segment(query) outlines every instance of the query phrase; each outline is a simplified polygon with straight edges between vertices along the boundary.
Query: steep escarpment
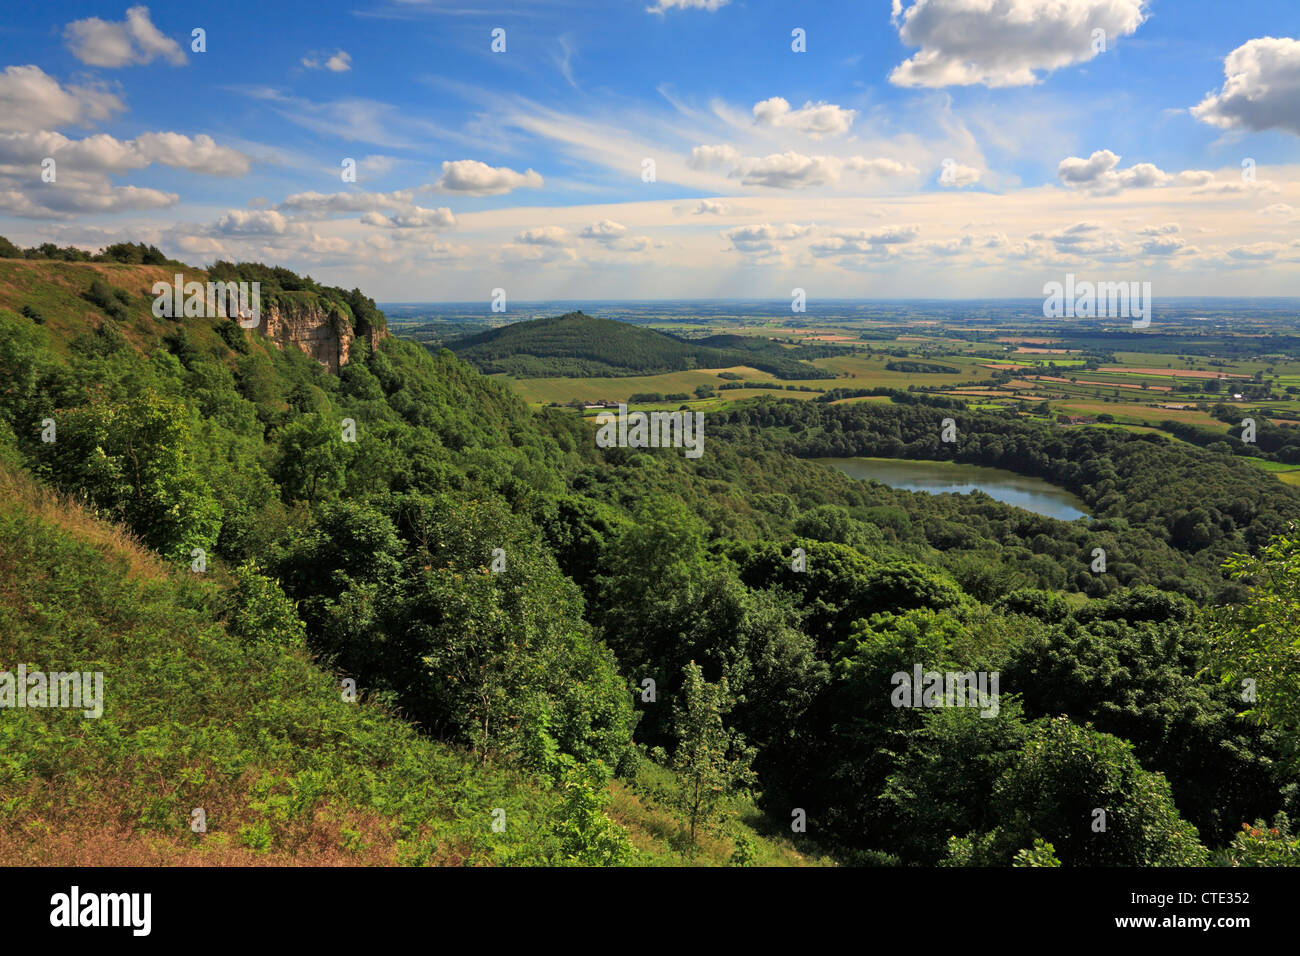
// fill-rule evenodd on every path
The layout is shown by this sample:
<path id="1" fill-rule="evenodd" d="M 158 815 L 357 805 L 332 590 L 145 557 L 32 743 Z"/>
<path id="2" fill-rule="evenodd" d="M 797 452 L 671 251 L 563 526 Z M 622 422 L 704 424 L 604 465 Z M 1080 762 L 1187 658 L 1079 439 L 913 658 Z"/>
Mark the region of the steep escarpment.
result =
<path id="1" fill-rule="evenodd" d="M 291 343 L 336 373 L 349 361 L 352 344 L 357 337 L 365 338 L 373 349 L 386 334 L 386 319 L 373 301 L 358 289 L 348 290 L 322 285 L 308 276 L 300 276 L 287 269 L 254 263 L 232 263 L 221 261 L 214 264 L 206 271 L 215 281 L 259 283 L 261 310 L 260 333 L 282 347 Z"/>
<path id="2" fill-rule="evenodd" d="M 293 345 L 323 364 L 335 374 L 349 361 L 351 346 L 357 335 L 351 310 L 344 304 L 305 291 L 272 293 L 263 296 L 258 330 L 280 346 Z M 378 328 L 369 328 L 363 333 L 373 349 L 383 333 Z"/>

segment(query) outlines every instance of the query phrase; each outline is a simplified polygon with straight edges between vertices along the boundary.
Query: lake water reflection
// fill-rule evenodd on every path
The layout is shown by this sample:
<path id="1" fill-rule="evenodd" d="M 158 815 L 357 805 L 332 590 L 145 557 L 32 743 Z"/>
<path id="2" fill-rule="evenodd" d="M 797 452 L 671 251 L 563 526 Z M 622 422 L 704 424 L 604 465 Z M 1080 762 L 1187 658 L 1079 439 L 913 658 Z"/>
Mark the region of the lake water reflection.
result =
<path id="1" fill-rule="evenodd" d="M 851 477 L 863 479 L 870 478 L 895 488 L 934 494 L 949 493 L 968 494 L 978 489 L 996 500 L 1056 519 L 1070 521 L 1087 516 L 1085 503 L 1072 494 L 1040 478 L 1022 476 L 1006 470 L 954 462 L 869 458 L 820 458 L 813 460 L 835 467 Z"/>

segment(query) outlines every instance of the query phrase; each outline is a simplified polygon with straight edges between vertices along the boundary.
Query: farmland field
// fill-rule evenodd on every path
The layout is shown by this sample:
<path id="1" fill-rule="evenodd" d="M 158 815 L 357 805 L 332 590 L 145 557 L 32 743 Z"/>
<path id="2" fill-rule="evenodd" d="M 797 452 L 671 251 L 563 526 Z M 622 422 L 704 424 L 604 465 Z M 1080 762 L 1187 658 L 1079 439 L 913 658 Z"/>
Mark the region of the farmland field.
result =
<path id="1" fill-rule="evenodd" d="M 1300 483 L 1300 430 L 1300 384 L 1300 340 L 1283 347 L 1267 334 L 1295 319 L 1289 312 L 1210 325 L 1204 307 L 1185 320 L 1172 313 L 1161 336 L 1112 328 L 1100 322 L 1046 330 L 1035 309 L 1017 316 L 1014 309 L 973 320 L 948 309 L 930 316 L 921 305 L 848 305 L 808 321 L 794 321 L 776 309 L 729 307 L 709 315 L 648 304 L 608 308 L 603 315 L 692 342 L 722 335 L 784 356 L 830 375 L 824 378 L 781 378 L 745 363 L 640 375 L 583 377 L 566 374 L 536 377 L 495 374 L 531 404 L 575 407 L 589 417 L 600 406 L 629 402 L 637 407 L 712 411 L 751 400 L 814 400 L 834 389 L 833 403 L 891 402 L 890 393 L 924 393 L 962 401 L 967 407 L 1056 423 L 1061 427 L 1116 427 L 1204 444 L 1220 438 L 1245 453 L 1240 437 L 1243 420 L 1253 418 L 1270 431 L 1258 463 L 1283 482 Z M 529 316 L 547 315 L 545 306 L 534 306 Z M 424 338 L 435 341 L 432 324 Z"/>

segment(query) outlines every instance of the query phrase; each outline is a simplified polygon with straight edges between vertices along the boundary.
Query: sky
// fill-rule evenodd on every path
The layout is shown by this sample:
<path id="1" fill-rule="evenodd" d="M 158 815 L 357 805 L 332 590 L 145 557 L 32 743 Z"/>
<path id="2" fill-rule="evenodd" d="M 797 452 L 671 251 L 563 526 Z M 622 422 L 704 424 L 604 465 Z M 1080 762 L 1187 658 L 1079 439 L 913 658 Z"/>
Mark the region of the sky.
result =
<path id="1" fill-rule="evenodd" d="M 96 250 L 113 241 L 145 241 L 194 266 L 225 258 L 283 265 L 332 285 L 358 286 L 379 301 L 489 301 L 500 288 L 508 301 L 685 298 L 838 298 L 1034 297 L 1070 272 L 1083 281 L 1151 281 L 1153 296 L 1300 294 L 1300 5 L 1292 0 L 821 0 L 512 0 L 321 0 L 313 4 L 221 3 L 8 3 L 0 34 L 0 233 L 23 247 L 49 241 Z"/>

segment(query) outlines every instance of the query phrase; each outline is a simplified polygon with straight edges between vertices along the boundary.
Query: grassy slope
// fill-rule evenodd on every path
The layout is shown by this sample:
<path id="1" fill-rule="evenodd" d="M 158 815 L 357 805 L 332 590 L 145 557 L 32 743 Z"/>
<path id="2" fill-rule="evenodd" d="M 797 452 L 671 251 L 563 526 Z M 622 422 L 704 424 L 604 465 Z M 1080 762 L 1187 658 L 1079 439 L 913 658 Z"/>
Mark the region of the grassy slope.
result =
<path id="1" fill-rule="evenodd" d="M 555 800 L 537 782 L 493 766 L 477 765 L 450 748 L 418 738 L 409 726 L 372 708 L 344 703 L 334 679 L 310 663 L 304 650 L 240 644 L 206 611 L 216 585 L 173 574 L 123 533 L 5 471 L 0 488 L 0 668 L 103 671 L 106 705 L 101 719 L 84 719 L 78 711 L 22 709 L 0 711 L 0 864 L 303 863 L 430 863 L 543 862 L 547 848 L 547 821 Z M 193 834 L 187 822 L 193 807 L 206 809 L 208 833 Z M 507 810 L 506 832 L 491 832 L 491 810 Z"/>
<path id="2" fill-rule="evenodd" d="M 171 321 L 154 319 L 151 312 L 153 283 L 159 281 L 172 282 L 177 270 L 173 267 L 102 263 L 72 263 L 51 261 L 0 259 L 0 307 L 16 312 L 24 305 L 30 305 L 45 318 L 56 348 L 64 350 L 74 336 L 94 328 L 104 319 L 103 311 L 82 297 L 96 277 L 101 278 L 110 286 L 124 290 L 134 296 L 130 308 L 133 321 L 120 328 L 124 336 L 136 345 L 160 337 L 176 325 Z M 190 330 L 200 327 L 209 334 L 216 320 L 190 319 Z M 187 280 L 206 282 L 204 271 L 187 268 L 183 271 Z"/>
<path id="3" fill-rule="evenodd" d="M 79 711 L 27 709 L 0 710 L 0 865 L 179 865 L 546 864 L 557 850 L 551 831 L 558 798 L 545 782 L 416 735 L 403 721 L 369 706 L 343 703 L 335 681 L 298 649 L 245 645 L 228 635 L 207 610 L 217 584 L 174 574 L 117 527 L 99 521 L 7 469 L 0 471 L 0 669 L 103 671 L 105 706 L 101 719 L 84 719 Z M 628 828 L 641 865 L 677 865 L 675 818 L 638 782 L 615 782 L 611 817 Z M 757 861 L 770 866 L 809 863 L 787 840 L 763 838 L 743 823 L 732 826 L 755 842 Z M 708 834 L 694 863 L 726 865 L 734 846 L 730 835 Z M 187 818 L 194 807 L 206 809 L 208 833 L 191 833 Z M 506 831 L 492 832 L 492 810 L 506 809 Z M 737 808 L 746 821 L 763 825 L 748 805 Z M 658 769 L 648 764 L 642 774 L 663 783 Z"/>

